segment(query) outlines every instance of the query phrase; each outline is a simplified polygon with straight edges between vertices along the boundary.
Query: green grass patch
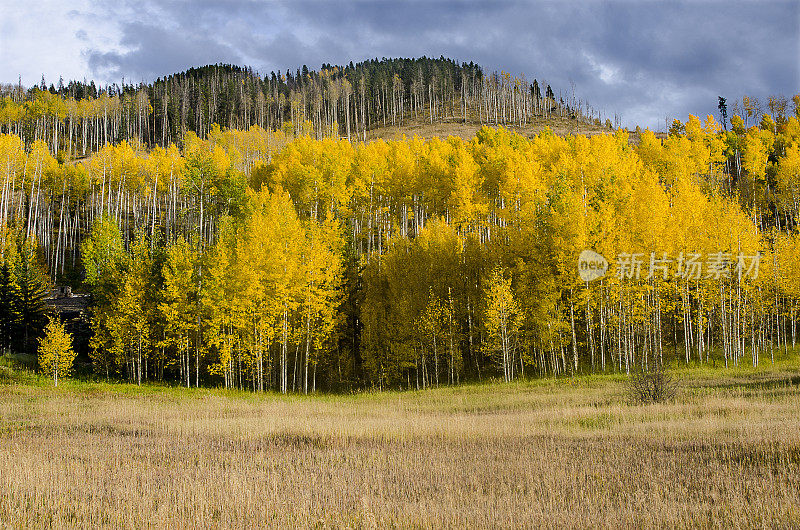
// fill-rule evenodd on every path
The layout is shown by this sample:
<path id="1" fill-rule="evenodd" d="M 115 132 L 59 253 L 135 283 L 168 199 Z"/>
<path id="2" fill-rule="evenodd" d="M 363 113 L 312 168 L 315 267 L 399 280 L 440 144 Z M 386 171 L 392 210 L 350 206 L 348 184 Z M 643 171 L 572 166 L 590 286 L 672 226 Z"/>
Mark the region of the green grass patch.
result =
<path id="1" fill-rule="evenodd" d="M 261 393 L 244 390 L 213 388 L 187 388 L 181 385 L 147 382 L 140 386 L 125 382 L 100 380 L 93 378 L 61 379 L 57 388 L 50 379 L 34 373 L 29 356 L 0 356 L 0 385 L 26 385 L 41 390 L 48 387 L 47 393 L 69 393 L 86 396 L 116 396 L 179 402 L 186 399 L 202 399 L 206 397 L 222 397 L 233 400 L 255 402 L 273 400 L 290 402 L 312 400 L 319 403 L 347 404 L 413 403 L 414 408 L 422 412 L 447 412 L 477 414 L 515 410 L 543 405 L 554 398 L 585 406 L 601 406 L 625 403 L 625 386 L 626 374 L 617 372 L 520 379 L 507 383 L 494 379 L 421 390 L 366 390 L 343 394 L 319 393 L 312 395 L 293 394 L 283 395 L 273 391 Z M 720 394 L 742 397 L 758 396 L 779 398 L 800 385 L 799 347 L 788 355 L 776 356 L 776 363 L 762 362 L 754 368 L 745 358 L 738 366 L 672 363 L 671 371 L 678 380 L 683 398 L 701 399 L 705 396 Z M 586 420 L 589 429 L 605 425 L 602 420 Z"/>

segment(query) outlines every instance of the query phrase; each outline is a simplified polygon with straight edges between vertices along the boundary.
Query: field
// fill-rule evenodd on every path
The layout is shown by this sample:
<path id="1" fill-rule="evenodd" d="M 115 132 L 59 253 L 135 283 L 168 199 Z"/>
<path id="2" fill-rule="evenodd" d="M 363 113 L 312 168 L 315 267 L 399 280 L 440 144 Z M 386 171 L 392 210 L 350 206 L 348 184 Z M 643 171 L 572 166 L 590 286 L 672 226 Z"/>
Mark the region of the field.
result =
<path id="1" fill-rule="evenodd" d="M 19 527 L 351 527 L 676 527 L 788 527 L 800 520 L 800 372 L 794 355 L 775 366 L 721 370 L 697 368 L 680 370 L 681 389 L 674 404 L 629 405 L 621 376 L 596 376 L 502 384 L 494 383 L 416 392 L 378 393 L 310 397 L 64 381 L 56 389 L 38 377 L 0 367 L 0 526 Z"/>

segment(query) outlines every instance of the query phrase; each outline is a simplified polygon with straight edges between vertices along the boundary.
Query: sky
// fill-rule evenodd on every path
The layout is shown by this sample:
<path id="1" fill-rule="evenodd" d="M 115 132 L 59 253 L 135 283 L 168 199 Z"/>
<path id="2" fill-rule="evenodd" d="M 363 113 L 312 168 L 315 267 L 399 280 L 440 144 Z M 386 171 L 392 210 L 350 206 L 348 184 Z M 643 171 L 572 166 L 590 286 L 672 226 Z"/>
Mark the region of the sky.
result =
<path id="1" fill-rule="evenodd" d="M 60 79 L 94 80 L 101 84 L 146 81 L 197 66 L 222 62 L 250 66 L 261 73 L 294 70 L 304 65 L 317 70 L 323 63 L 342 64 L 380 57 L 446 57 L 465 62 L 475 61 L 489 71 L 501 70 L 549 83 L 556 93 L 574 94 L 608 116 L 620 115 L 623 125 L 663 130 L 667 121 L 717 112 L 717 96 L 722 95 L 731 103 L 745 94 L 762 98 L 774 94 L 792 95 L 800 91 L 800 1 L 767 0 L 759 1 L 533 1 L 512 2 L 431 0 L 423 2 L 358 1 L 170 0 L 40 0 L 34 1 L 0 0 L 0 83 L 38 84 L 43 75 L 48 85 Z"/>

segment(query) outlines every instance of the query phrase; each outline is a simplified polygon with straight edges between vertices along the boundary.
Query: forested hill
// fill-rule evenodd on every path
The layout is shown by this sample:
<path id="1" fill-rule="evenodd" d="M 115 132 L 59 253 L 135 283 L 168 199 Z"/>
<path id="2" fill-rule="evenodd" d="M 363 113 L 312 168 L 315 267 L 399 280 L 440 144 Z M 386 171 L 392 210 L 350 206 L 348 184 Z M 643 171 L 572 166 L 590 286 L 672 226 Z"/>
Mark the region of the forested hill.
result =
<path id="1" fill-rule="evenodd" d="M 303 66 L 295 71 L 260 73 L 249 68 L 220 64 L 194 68 L 147 83 L 129 84 L 123 79 L 121 83 L 99 88 L 94 82 L 42 83 L 25 90 L 20 84 L 0 87 L 0 133 L 18 134 L 28 144 L 38 139 L 46 140 L 53 154 L 62 152 L 62 157 L 85 156 L 106 144 L 135 139 L 149 146 L 181 144 L 188 131 L 204 138 L 215 124 L 228 129 L 246 129 L 254 125 L 269 130 L 281 130 L 289 135 L 310 134 L 318 138 L 331 136 L 364 141 L 377 129 L 415 124 L 463 123 L 524 126 L 537 119 L 568 118 L 576 122 L 611 127 L 611 121 L 584 102 L 540 80 L 512 76 L 505 72 L 486 73 L 479 65 L 441 58 L 375 59 L 345 66 L 323 65 L 318 72 Z"/>
<path id="2" fill-rule="evenodd" d="M 86 351 L 80 357 L 98 376 L 287 392 L 365 388 L 418 388 L 473 380 L 638 370 L 664 362 L 755 365 L 795 346 L 800 304 L 800 96 L 770 98 L 768 115 L 754 98 L 742 98 L 744 113 L 719 123 L 712 117 L 675 121 L 663 139 L 645 130 L 633 144 L 625 130 L 599 135 L 516 134 L 510 126 L 557 118 L 581 121 L 580 107 L 560 99 L 545 85 L 443 60 L 383 61 L 264 79 L 249 70 L 222 66 L 203 68 L 137 87 L 83 94 L 38 88 L 3 99 L 0 150 L 0 349 L 33 353 L 44 330 L 44 296 L 51 283 L 82 289 L 91 294 Z M 376 130 L 460 120 L 507 125 L 481 128 L 473 138 L 356 142 Z M 578 275 L 578 261 L 588 249 L 599 256 L 607 276 L 591 283 Z"/>

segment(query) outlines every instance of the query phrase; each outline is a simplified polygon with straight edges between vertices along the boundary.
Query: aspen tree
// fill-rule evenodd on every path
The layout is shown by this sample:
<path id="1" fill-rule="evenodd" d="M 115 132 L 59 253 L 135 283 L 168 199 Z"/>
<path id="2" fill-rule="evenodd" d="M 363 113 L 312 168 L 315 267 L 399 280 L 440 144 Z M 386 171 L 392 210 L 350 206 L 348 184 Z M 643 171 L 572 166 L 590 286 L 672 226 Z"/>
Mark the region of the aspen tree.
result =
<path id="1" fill-rule="evenodd" d="M 343 246 L 340 233 L 341 229 L 338 222 L 330 214 L 322 223 L 310 222 L 306 229 L 306 243 L 302 303 L 306 321 L 306 334 L 303 373 L 303 392 L 307 394 L 309 389 L 308 372 L 309 363 L 313 365 L 312 382 L 312 391 L 316 390 L 316 375 L 320 351 L 332 332 L 336 321 L 336 311 L 341 293 L 342 258 Z M 315 356 L 311 360 L 312 348 Z"/>
<path id="2" fill-rule="evenodd" d="M 58 385 L 59 378 L 70 377 L 76 353 L 72 346 L 72 338 L 57 318 L 52 318 L 46 326 L 44 335 L 39 341 L 38 363 L 42 373 L 53 379 L 54 385 Z"/>
<path id="3" fill-rule="evenodd" d="M 513 351 L 515 346 L 516 336 L 519 329 L 518 314 L 518 307 L 511 286 L 511 280 L 505 277 L 503 270 L 497 267 L 490 274 L 485 293 L 485 320 L 490 339 L 490 347 L 496 352 L 500 354 L 498 362 L 502 369 L 505 382 L 512 380 L 513 360 Z"/>
<path id="4" fill-rule="evenodd" d="M 178 354 L 182 381 L 188 389 L 191 385 L 191 350 L 190 346 L 192 334 L 197 332 L 196 301 L 199 293 L 197 291 L 195 255 L 191 245 L 184 240 L 180 239 L 168 247 L 163 271 L 164 283 L 163 301 L 159 305 L 159 310 L 164 321 L 167 343 Z M 200 352 L 199 343 L 195 348 L 195 368 L 199 372 Z"/>

